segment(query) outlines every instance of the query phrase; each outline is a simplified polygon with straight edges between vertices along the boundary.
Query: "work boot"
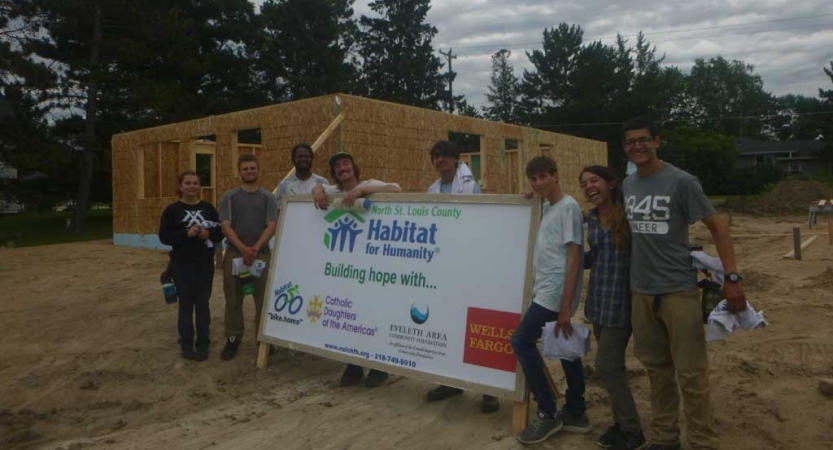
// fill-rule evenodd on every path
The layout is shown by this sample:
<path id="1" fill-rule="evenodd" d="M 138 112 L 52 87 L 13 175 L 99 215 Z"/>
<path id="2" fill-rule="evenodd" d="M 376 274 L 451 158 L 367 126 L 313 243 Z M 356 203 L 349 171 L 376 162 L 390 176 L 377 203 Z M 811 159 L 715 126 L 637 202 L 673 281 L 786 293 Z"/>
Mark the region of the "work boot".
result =
<path id="1" fill-rule="evenodd" d="M 343 373 L 340 382 L 340 386 L 343 387 L 351 386 L 360 382 L 361 382 L 364 376 L 363 368 L 359 366 L 352 364 L 348 364 Z"/>
<path id="2" fill-rule="evenodd" d="M 452 387 L 444 385 L 440 385 L 430 391 L 426 395 L 426 400 L 430 402 L 436 401 L 440 401 L 451 397 L 457 395 L 461 395 L 464 391 L 461 389 Z"/>
<path id="3" fill-rule="evenodd" d="M 645 449 L 648 445 L 647 441 L 642 433 L 643 432 L 633 433 L 622 431 L 617 441 L 611 446 L 612 450 L 640 450 Z"/>
<path id="4" fill-rule="evenodd" d="M 481 410 L 484 413 L 493 413 L 499 411 L 500 405 L 498 398 L 493 396 L 487 395 L 482 395 Z"/>
<path id="5" fill-rule="evenodd" d="M 389 375 L 387 372 L 381 371 L 375 369 L 371 369 L 368 374 L 366 381 L 366 388 L 373 388 L 383 385 L 384 381 L 388 379 Z"/>
<path id="6" fill-rule="evenodd" d="M 236 355 L 239 346 L 241 342 L 241 339 L 235 336 L 231 336 L 227 338 L 225 346 L 221 352 L 220 356 L 222 360 L 229 360 L 233 359 Z"/>
<path id="7" fill-rule="evenodd" d="M 191 360 L 195 359 L 196 355 L 196 354 L 193 348 L 183 348 L 182 351 L 182 357 L 187 360 Z"/>
<path id="8" fill-rule="evenodd" d="M 623 432 L 621 428 L 619 423 L 615 423 L 615 424 L 609 427 L 606 432 L 602 434 L 599 438 L 597 442 L 598 446 L 602 448 L 611 448 L 618 439 Z"/>

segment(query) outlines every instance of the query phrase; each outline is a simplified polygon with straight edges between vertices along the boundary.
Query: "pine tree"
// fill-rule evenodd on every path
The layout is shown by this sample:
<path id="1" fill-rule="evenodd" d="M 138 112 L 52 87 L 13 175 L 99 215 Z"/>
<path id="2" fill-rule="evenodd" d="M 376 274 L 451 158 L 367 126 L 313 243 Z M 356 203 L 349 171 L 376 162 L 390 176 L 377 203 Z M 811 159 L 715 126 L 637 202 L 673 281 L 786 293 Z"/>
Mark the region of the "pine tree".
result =
<path id="1" fill-rule="evenodd" d="M 364 94 L 373 98 L 420 107 L 438 109 L 445 92 L 444 86 L 447 76 L 439 73 L 443 65 L 432 47 L 432 40 L 438 30 L 425 22 L 430 7 L 429 0 L 373 0 L 369 5 L 371 9 L 382 17 L 372 18 L 363 15 L 360 19 L 359 55 L 362 61 L 361 89 Z"/>
<path id="2" fill-rule="evenodd" d="M 262 5 L 260 18 L 262 33 L 258 54 L 258 65 L 263 74 L 265 90 L 273 102 L 292 100 L 323 95 L 336 92 L 351 92 L 357 76 L 357 67 L 350 57 L 357 30 L 357 23 L 353 18 L 352 0 L 269 0 Z"/>
<path id="3" fill-rule="evenodd" d="M 507 123 L 518 123 L 518 96 L 519 92 L 518 79 L 515 75 L 513 66 L 509 61 L 511 54 L 510 50 L 502 49 L 492 55 L 492 71 L 490 77 L 491 82 L 486 95 L 489 105 L 483 108 L 485 115 L 488 119 Z"/>

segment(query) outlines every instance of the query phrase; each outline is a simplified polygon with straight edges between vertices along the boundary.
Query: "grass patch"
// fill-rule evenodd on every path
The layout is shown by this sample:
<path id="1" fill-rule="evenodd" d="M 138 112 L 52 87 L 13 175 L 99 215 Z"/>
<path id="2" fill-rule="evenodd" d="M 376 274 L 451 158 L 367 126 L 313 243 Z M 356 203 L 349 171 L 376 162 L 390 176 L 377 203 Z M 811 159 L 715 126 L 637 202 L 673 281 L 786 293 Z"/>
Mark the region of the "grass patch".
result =
<path id="1" fill-rule="evenodd" d="M 98 209 L 89 211 L 87 216 L 85 230 L 79 233 L 66 230 L 67 219 L 73 217 L 73 211 L 34 213 L 25 213 L 9 215 L 0 215 L 0 246 L 6 246 L 11 240 L 16 247 L 45 245 L 72 242 L 106 239 L 112 239 L 112 209 Z"/>

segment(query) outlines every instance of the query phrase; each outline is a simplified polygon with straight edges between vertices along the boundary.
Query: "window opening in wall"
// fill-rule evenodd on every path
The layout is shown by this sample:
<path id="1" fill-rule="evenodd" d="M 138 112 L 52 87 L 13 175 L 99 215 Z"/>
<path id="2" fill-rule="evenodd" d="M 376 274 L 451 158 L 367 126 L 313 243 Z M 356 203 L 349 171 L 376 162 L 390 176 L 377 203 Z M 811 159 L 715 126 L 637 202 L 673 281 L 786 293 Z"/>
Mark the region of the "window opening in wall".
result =
<path id="1" fill-rule="evenodd" d="M 543 156 L 550 157 L 548 158 L 553 158 L 552 150 L 553 146 L 550 144 L 541 143 L 539 144 L 540 154 Z"/>
<path id="2" fill-rule="evenodd" d="M 205 201 L 216 204 L 216 193 L 215 189 L 216 179 L 216 164 L 215 159 L 216 141 L 216 135 L 205 135 L 197 138 L 194 143 L 192 158 L 192 166 L 197 173 L 200 179 L 201 189 L 200 198 Z"/>
<path id="3" fill-rule="evenodd" d="M 261 136 L 261 131 L 260 127 L 255 129 L 239 130 L 238 133 L 238 144 L 252 144 L 259 145 L 262 143 Z"/>
<path id="4" fill-rule="evenodd" d="M 520 193 L 522 180 L 521 173 L 520 161 L 519 140 L 505 139 L 504 143 L 506 167 L 507 172 L 509 193 L 514 194 Z"/>
<path id="5" fill-rule="evenodd" d="M 465 162 L 471 170 L 475 180 L 481 187 L 481 165 L 480 142 L 480 135 L 449 131 L 448 140 L 454 142 L 462 148 L 462 153 L 460 159 L 461 162 Z"/>
<path id="6" fill-rule="evenodd" d="M 196 171 L 199 177 L 201 187 L 206 188 L 212 187 L 212 158 L 213 155 L 201 153 L 196 154 Z"/>
<path id="7" fill-rule="evenodd" d="M 237 131 L 237 155 L 246 154 L 253 154 L 257 155 L 262 147 L 261 130 L 260 128 L 253 129 L 241 130 Z"/>

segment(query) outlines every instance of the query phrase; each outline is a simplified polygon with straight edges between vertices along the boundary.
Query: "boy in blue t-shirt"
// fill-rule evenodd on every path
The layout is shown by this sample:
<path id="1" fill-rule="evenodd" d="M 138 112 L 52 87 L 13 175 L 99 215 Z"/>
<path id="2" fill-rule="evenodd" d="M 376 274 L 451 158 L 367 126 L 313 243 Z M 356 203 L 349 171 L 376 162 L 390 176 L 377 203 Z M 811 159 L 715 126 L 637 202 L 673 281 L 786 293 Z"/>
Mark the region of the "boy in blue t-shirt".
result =
<path id="1" fill-rule="evenodd" d="M 573 332 L 570 321 L 579 304 L 582 279 L 583 239 L 582 212 L 575 199 L 561 191 L 556 162 L 547 157 L 541 156 L 531 159 L 526 168 L 526 175 L 535 194 L 546 200 L 536 240 L 533 259 L 534 279 L 532 301 L 511 339 L 511 343 L 538 406 L 538 411 L 532 423 L 516 437 L 523 444 L 541 443 L 561 430 L 583 433 L 590 432 L 590 423 L 587 417 L 584 397 L 585 380 L 581 358 L 571 361 L 561 360 L 567 383 L 566 402 L 563 413 L 558 413 L 555 397 L 550 387 L 546 374 L 543 360 L 535 344 L 542 335 L 542 328 L 546 322 L 556 321 L 555 333 L 569 337 Z"/>

